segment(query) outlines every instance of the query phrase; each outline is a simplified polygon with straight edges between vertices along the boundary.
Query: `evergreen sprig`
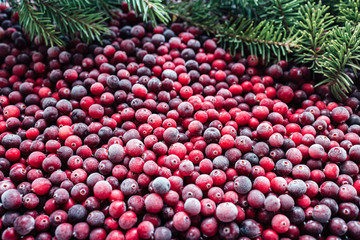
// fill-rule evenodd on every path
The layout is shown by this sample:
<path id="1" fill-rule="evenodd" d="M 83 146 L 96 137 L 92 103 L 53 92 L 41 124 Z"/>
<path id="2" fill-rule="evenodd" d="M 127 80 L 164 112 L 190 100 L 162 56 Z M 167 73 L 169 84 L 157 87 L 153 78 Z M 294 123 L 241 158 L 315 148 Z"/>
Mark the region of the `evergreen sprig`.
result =
<path id="1" fill-rule="evenodd" d="M 29 34 L 31 38 L 37 36 L 39 39 L 44 41 L 46 45 L 57 45 L 62 46 L 64 43 L 60 36 L 63 35 L 67 35 L 73 37 L 79 34 L 82 40 L 89 42 L 95 40 L 101 41 L 101 35 L 108 32 L 108 28 L 105 27 L 104 22 L 106 19 L 94 3 L 96 1 L 88 0 L 79 0 L 75 1 L 71 0 L 21 0 L 17 1 L 1 1 L 8 3 L 14 11 L 19 11 L 19 22 L 24 27 L 25 33 Z"/>
<path id="2" fill-rule="evenodd" d="M 359 13 L 360 7 L 360 0 L 340 0 L 340 2 L 339 3 L 335 5 L 335 10 L 339 11 L 338 12 L 338 19 L 337 17 L 338 22 L 342 23 L 349 22 L 354 25 L 355 25 L 360 22 L 360 11 Z"/>
<path id="3" fill-rule="evenodd" d="M 54 27 L 52 23 L 50 18 L 43 15 L 43 13 L 37 10 L 34 5 L 27 1 L 20 1 L 19 5 L 15 9 L 20 12 L 19 20 L 20 24 L 27 27 L 25 32 L 29 34 L 31 38 L 38 36 L 41 40 L 41 36 L 48 36 L 42 40 L 44 40 L 46 45 L 50 44 L 53 45 L 62 45 L 63 41 L 58 37 L 59 33 Z"/>
<path id="4" fill-rule="evenodd" d="M 57 45 L 62 46 L 64 43 L 61 38 L 62 34 L 72 37 L 79 36 L 83 41 L 88 42 L 95 40 L 101 42 L 101 36 L 109 32 L 104 23 L 109 17 L 115 17 L 114 10 L 121 4 L 122 0 L 17 0 L 0 0 L 0 2 L 9 4 L 13 11 L 19 12 L 19 18 L 20 24 L 24 27 L 25 33 L 29 34 L 31 38 L 37 37 L 44 41 L 46 45 Z M 155 26 L 158 19 L 164 23 L 168 23 L 170 19 L 169 14 L 165 11 L 161 0 L 126 0 L 130 9 L 133 9 L 138 15 L 142 14 L 144 21 L 151 20 Z"/>
<path id="5" fill-rule="evenodd" d="M 329 7 L 321 4 L 321 2 L 317 3 L 308 3 L 300 7 L 298 15 L 302 18 L 297 21 L 297 28 L 298 32 L 301 37 L 301 47 L 296 53 L 295 57 L 295 61 L 300 63 L 307 64 L 313 69 L 319 66 L 319 59 L 324 52 L 324 45 L 326 45 L 326 39 L 327 33 L 331 28 L 334 21 L 334 17 L 328 13 Z"/>
<path id="6" fill-rule="evenodd" d="M 145 21 L 151 20 L 151 21 L 155 27 L 156 25 L 156 20 L 158 19 L 162 22 L 166 24 L 170 21 L 170 17 L 168 13 L 166 12 L 161 0 L 126 0 L 130 10 L 132 9 L 134 10 L 136 14 L 140 15 L 140 13 L 143 17 L 143 21 L 147 22 Z"/>
<path id="7" fill-rule="evenodd" d="M 219 43 L 223 44 L 224 47 L 230 49 L 232 53 L 235 53 L 239 48 L 243 56 L 245 53 L 245 48 L 253 55 L 262 55 L 267 61 L 271 59 L 271 53 L 280 60 L 282 56 L 286 57 L 288 53 L 292 51 L 292 49 L 297 47 L 297 39 L 296 35 L 288 34 L 284 28 L 277 28 L 275 21 L 268 21 L 264 20 L 257 24 L 250 20 L 246 19 L 237 19 L 237 20 L 225 22 L 216 34 L 219 39 Z"/>
<path id="8" fill-rule="evenodd" d="M 76 34 L 80 34 L 80 38 L 88 42 L 95 40 L 101 42 L 101 35 L 108 32 L 108 27 L 107 29 L 103 23 L 107 19 L 103 17 L 103 12 L 95 12 L 93 7 L 92 9 L 86 5 L 92 2 L 84 2 L 85 4 L 84 6 L 79 5 L 79 2 L 75 1 L 53 0 L 38 0 L 34 1 L 35 5 L 44 16 L 48 17 L 55 25 L 59 30 L 61 35 L 70 35 L 70 37 L 74 37 Z"/>
<path id="9" fill-rule="evenodd" d="M 344 27 L 334 27 L 327 35 L 328 43 L 325 47 L 324 53 L 319 64 L 320 65 L 316 72 L 324 76 L 324 80 L 318 83 L 317 86 L 325 84 L 328 84 L 331 92 L 336 99 L 341 99 L 350 93 L 351 87 L 354 84 L 352 80 L 344 71 L 345 67 L 350 67 L 355 73 L 360 70 L 359 60 L 360 62 L 360 24 L 353 26 L 350 22 L 346 22 Z"/>
<path id="10" fill-rule="evenodd" d="M 297 48 L 298 37 L 290 29 L 288 32 L 284 26 L 280 26 L 274 21 L 263 20 L 258 22 L 256 19 L 250 19 L 240 15 L 236 17 L 232 16 L 231 12 L 227 19 L 223 14 L 218 12 L 218 4 L 221 4 L 221 1 L 217 2 L 198 0 L 195 1 L 178 3 L 167 6 L 168 11 L 176 18 L 201 28 L 210 34 L 218 38 L 223 47 L 228 49 L 234 54 L 238 49 L 243 55 L 247 49 L 251 54 L 266 56 L 265 60 L 269 60 L 271 55 L 275 55 L 279 59 L 291 52 L 293 48 Z M 235 5 L 236 0 L 233 0 L 234 4 L 229 4 L 229 6 Z M 253 6 L 259 6 L 255 1 Z M 252 16 L 249 12 L 245 16 Z"/>
<path id="11" fill-rule="evenodd" d="M 264 2 L 258 10 L 263 12 L 261 14 L 261 19 L 272 20 L 278 26 L 282 26 L 289 32 L 292 27 L 297 24 L 297 21 L 301 19 L 301 15 L 296 11 L 306 2 L 303 0 L 296 0 L 298 1 L 290 0 L 270 0 Z"/>

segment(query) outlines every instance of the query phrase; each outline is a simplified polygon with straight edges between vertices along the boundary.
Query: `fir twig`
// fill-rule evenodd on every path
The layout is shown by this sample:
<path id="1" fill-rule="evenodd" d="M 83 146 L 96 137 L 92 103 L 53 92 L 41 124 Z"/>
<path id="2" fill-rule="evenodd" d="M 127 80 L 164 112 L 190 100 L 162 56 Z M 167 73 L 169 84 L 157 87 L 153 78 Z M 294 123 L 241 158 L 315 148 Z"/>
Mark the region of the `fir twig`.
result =
<path id="1" fill-rule="evenodd" d="M 18 11 L 22 13 L 19 16 L 20 25 L 27 26 L 24 31 L 29 34 L 32 39 L 37 36 L 44 41 L 47 46 L 50 43 L 52 45 L 62 45 L 63 41 L 58 37 L 59 32 L 56 31 L 52 23 L 51 18 L 43 16 L 43 13 L 37 10 L 30 2 L 25 0 L 21 0 L 18 6 Z"/>
<path id="2" fill-rule="evenodd" d="M 48 17 L 52 20 L 63 35 L 68 35 L 73 36 L 79 32 L 81 39 L 82 39 L 88 42 L 95 40 L 101 42 L 101 35 L 109 31 L 102 23 L 106 20 L 101 12 L 97 12 L 92 10 L 89 6 L 84 9 L 81 9 L 73 3 L 71 3 L 65 7 L 65 5 L 60 5 L 61 1 L 53 0 L 36 0 L 36 6 L 42 11 L 44 15 Z"/>
<path id="3" fill-rule="evenodd" d="M 245 50 L 249 50 L 251 54 L 260 54 L 266 57 L 266 60 L 270 60 L 270 55 L 273 54 L 279 59 L 284 56 L 286 57 L 288 53 L 292 52 L 292 48 L 296 48 L 299 47 L 297 43 L 298 39 L 295 34 L 288 34 L 284 28 L 276 27 L 275 22 L 269 21 L 261 21 L 258 23 L 244 17 L 239 17 L 235 19 L 224 19 L 222 15 L 218 15 L 217 9 L 216 5 L 212 5 L 201 0 L 198 0 L 193 2 L 179 3 L 168 6 L 168 9 L 175 19 L 180 19 L 191 24 L 199 27 L 218 38 L 223 47 L 228 48 L 233 55 L 238 49 L 244 55 Z"/>
<path id="4" fill-rule="evenodd" d="M 349 22 L 354 25 L 360 23 L 360 11 L 359 13 L 360 5 L 360 0 L 349 0 L 343 1 L 345 0 L 340 0 L 339 4 L 334 5 L 337 7 L 334 9 L 338 10 L 338 14 L 337 21 L 343 24 L 346 22 Z"/>
<path id="5" fill-rule="evenodd" d="M 165 10 L 161 0 L 126 0 L 127 3 L 129 7 L 129 9 L 133 9 L 137 15 L 142 14 L 143 18 L 143 22 L 147 22 L 149 19 L 155 27 L 156 25 L 156 20 L 158 19 L 162 22 L 166 24 L 170 21 L 170 17 L 168 13 Z"/>
<path id="6" fill-rule="evenodd" d="M 348 94 L 349 94 L 353 83 L 352 79 L 344 72 L 345 67 L 351 67 L 355 73 L 360 70 L 360 67 L 358 63 L 360 60 L 360 24 L 354 27 L 350 22 L 346 22 L 344 27 L 340 27 L 336 26 L 332 31 L 327 34 L 328 41 L 325 47 L 325 52 L 322 58 L 319 62 L 320 68 L 316 72 L 321 74 L 326 78 L 317 84 L 317 86 L 325 84 L 329 85 L 331 92 L 339 101 Z"/>
<path id="7" fill-rule="evenodd" d="M 286 57 L 288 53 L 292 52 L 292 48 L 298 48 L 296 36 L 287 36 L 286 29 L 276 28 L 274 22 L 262 21 L 256 25 L 252 21 L 244 19 L 240 19 L 236 21 L 228 21 L 221 30 L 216 33 L 216 36 L 220 39 L 220 43 L 223 43 L 225 47 L 228 47 L 234 54 L 239 45 L 242 45 L 240 49 L 243 55 L 245 45 L 252 55 L 262 55 L 269 61 L 272 53 L 280 60 L 281 57 Z"/>
<path id="8" fill-rule="evenodd" d="M 46 45 L 62 45 L 65 43 L 60 40 L 60 35 L 68 35 L 74 38 L 78 33 L 82 40 L 89 42 L 94 40 L 101 41 L 102 34 L 108 33 L 108 29 L 103 24 L 107 19 L 104 15 L 115 17 L 113 11 L 123 0 L 32 0 L 0 0 L 0 2 L 7 2 L 14 11 L 20 11 L 20 24 L 24 26 L 25 30 L 32 38 L 36 36 L 44 40 Z M 164 23 L 168 23 L 170 19 L 162 4 L 162 0 L 126 0 L 130 8 L 134 9 L 135 13 L 143 16 L 144 21 L 151 20 L 155 27 L 157 18 Z"/>
<path id="9" fill-rule="evenodd" d="M 319 66 L 319 59 L 321 54 L 323 54 L 326 37 L 325 33 L 329 31 L 331 27 L 334 22 L 334 17 L 327 12 L 329 7 L 324 5 L 321 2 L 317 3 L 308 3 L 301 7 L 299 11 L 299 15 L 301 16 L 301 20 L 297 22 L 298 27 L 298 31 L 302 38 L 301 45 L 303 46 L 297 52 L 295 60 L 304 64 L 308 64 L 311 68 L 315 68 Z"/>
<path id="10" fill-rule="evenodd" d="M 304 4 L 305 0 L 270 0 L 265 2 L 261 8 L 258 9 L 261 11 L 261 18 L 265 20 L 270 20 L 274 21 L 278 25 L 283 26 L 289 34 L 291 29 L 297 22 L 301 18 L 298 13 L 298 9 Z"/>

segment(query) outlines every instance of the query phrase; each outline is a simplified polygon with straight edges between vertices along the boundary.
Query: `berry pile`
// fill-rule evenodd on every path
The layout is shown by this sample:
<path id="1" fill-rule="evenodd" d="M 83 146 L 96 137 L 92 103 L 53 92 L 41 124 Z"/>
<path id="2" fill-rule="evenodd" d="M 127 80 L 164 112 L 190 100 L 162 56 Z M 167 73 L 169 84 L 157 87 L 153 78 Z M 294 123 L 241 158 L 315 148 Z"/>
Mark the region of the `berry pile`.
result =
<path id="1" fill-rule="evenodd" d="M 104 48 L 97 44 L 87 45 L 78 40 L 68 41 L 66 48 L 46 47 L 39 41 L 30 42 L 17 23 L 17 14 L 10 18 L 10 12 L 2 6 L 0 13 L 0 198 L 0 223 L 1 239 L 52 240 L 88 239 L 121 240 L 153 239 L 158 240 L 184 239 L 265 240 L 289 239 L 312 240 L 360 239 L 359 211 L 360 197 L 360 139 L 359 92 L 355 88 L 353 95 L 343 103 L 332 102 L 327 87 L 315 88 L 308 80 L 311 72 L 305 67 L 290 66 L 285 60 L 266 68 L 261 58 L 251 55 L 246 58 L 239 56 L 233 57 L 195 27 L 186 27 L 180 23 L 154 28 L 138 21 L 133 12 L 118 13 L 116 18 L 109 22 L 110 34 L 103 37 Z"/>

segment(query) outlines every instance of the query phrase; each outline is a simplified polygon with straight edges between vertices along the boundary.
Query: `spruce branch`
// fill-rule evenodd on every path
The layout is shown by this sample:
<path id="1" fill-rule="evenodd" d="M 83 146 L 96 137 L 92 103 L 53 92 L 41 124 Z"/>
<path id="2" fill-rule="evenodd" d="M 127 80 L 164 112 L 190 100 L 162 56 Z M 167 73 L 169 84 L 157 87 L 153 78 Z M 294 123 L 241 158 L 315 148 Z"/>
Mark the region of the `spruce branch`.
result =
<path id="1" fill-rule="evenodd" d="M 307 64 L 312 68 L 315 68 L 319 66 L 319 59 L 324 52 L 324 45 L 326 45 L 326 34 L 331 28 L 334 21 L 334 17 L 328 13 L 329 6 L 324 5 L 320 2 L 318 3 L 311 3 L 309 2 L 301 7 L 299 10 L 299 14 L 301 18 L 297 23 L 298 32 L 302 37 L 301 43 L 302 47 L 298 50 L 295 56 L 295 61 L 300 63 Z"/>
<path id="2" fill-rule="evenodd" d="M 17 11 L 22 12 L 19 16 L 19 21 L 21 25 L 26 26 L 25 31 L 32 38 L 38 36 L 41 40 L 45 40 L 44 41 L 47 46 L 50 42 L 51 45 L 63 45 L 63 41 L 59 37 L 59 32 L 55 30 L 54 26 L 50 18 L 44 16 L 42 12 L 35 8 L 30 2 L 25 0 L 21 0 L 16 7 Z"/>
<path id="3" fill-rule="evenodd" d="M 359 13 L 360 5 L 360 0 L 349 0 L 343 1 L 345 0 L 340 0 L 340 2 L 339 3 L 335 5 L 335 9 L 338 11 L 338 15 L 337 19 L 339 23 L 344 24 L 345 22 L 349 22 L 355 25 L 359 23 L 360 23 L 360 11 Z"/>
<path id="4" fill-rule="evenodd" d="M 234 54 L 238 49 L 243 54 L 247 51 L 255 55 L 260 54 L 266 57 L 266 60 L 270 60 L 272 54 L 279 59 L 282 57 L 286 57 L 295 48 L 299 47 L 297 43 L 299 40 L 297 34 L 287 33 L 285 28 L 277 27 L 276 23 L 272 21 L 268 21 L 264 20 L 257 23 L 256 21 L 242 17 L 227 19 L 222 16 L 217 10 L 217 6 L 202 0 L 197 0 L 193 2 L 183 2 L 167 6 L 168 11 L 172 14 L 175 19 L 180 19 L 193 25 L 200 27 L 208 33 L 218 38 L 223 47 L 228 49 Z"/>
<path id="5" fill-rule="evenodd" d="M 286 57 L 288 53 L 292 52 L 292 48 L 298 48 L 296 35 L 287 35 L 285 28 L 276 28 L 275 22 L 262 20 L 260 23 L 256 24 L 252 21 L 245 19 L 239 19 L 235 21 L 229 21 L 224 24 L 222 29 L 216 33 L 216 35 L 225 48 L 229 48 L 234 55 L 239 45 L 243 55 L 245 46 L 248 49 L 252 55 L 262 55 L 269 61 L 272 53 L 279 61 L 282 57 Z"/>
<path id="6" fill-rule="evenodd" d="M 156 26 L 156 20 L 158 19 L 162 22 L 166 24 L 170 21 L 170 17 L 168 13 L 166 12 L 161 0 L 126 0 L 127 3 L 129 7 L 129 9 L 133 9 L 137 15 L 142 15 L 143 17 L 143 21 L 146 22 L 149 20 L 153 23 L 154 26 Z"/>
<path id="7" fill-rule="evenodd" d="M 263 19 L 270 20 L 274 21 L 277 25 L 281 25 L 285 28 L 287 32 L 290 32 L 291 28 L 296 24 L 299 19 L 300 21 L 300 16 L 298 13 L 298 9 L 306 2 L 303 0 L 270 0 L 265 2 L 262 7 L 257 10 L 262 12 L 260 17 Z"/>
<path id="8" fill-rule="evenodd" d="M 325 47 L 325 51 L 319 64 L 319 68 L 315 72 L 322 74 L 325 79 L 317 84 L 317 86 L 325 84 L 329 85 L 332 95 L 340 100 L 350 93 L 353 83 L 352 79 L 343 71 L 347 67 L 352 68 L 354 72 L 360 71 L 360 67 L 358 63 L 360 60 L 360 24 L 352 26 L 351 22 L 346 22 L 344 27 L 335 26 L 327 35 L 328 41 Z"/>
<path id="9" fill-rule="evenodd" d="M 79 8 L 76 3 L 70 3 L 69 5 L 61 4 L 61 1 L 53 0 L 36 0 L 35 3 L 38 8 L 42 11 L 44 15 L 51 19 L 51 20 L 60 31 L 64 35 L 69 35 L 73 37 L 78 33 L 80 34 L 80 38 L 88 42 L 95 40 L 101 42 L 101 35 L 108 32 L 108 29 L 102 24 L 106 20 L 101 12 L 97 12 L 89 6 L 85 6 L 85 8 Z"/>
<path id="10" fill-rule="evenodd" d="M 24 27 L 25 32 L 32 38 L 37 36 L 44 41 L 46 45 L 55 45 L 62 46 L 64 43 L 59 36 L 64 35 L 68 35 L 74 37 L 78 32 L 80 36 L 84 41 L 89 42 L 93 40 L 101 41 L 101 35 L 108 32 L 108 30 L 103 23 L 107 19 L 103 17 L 103 12 L 98 10 L 91 0 L 79 0 L 75 1 L 71 0 L 33 0 L 5 1 L 1 2 L 7 2 L 13 11 L 18 11 L 20 24 Z"/>
<path id="11" fill-rule="evenodd" d="M 116 17 L 113 11 L 123 0 L 31 0 L 0 0 L 0 2 L 9 4 L 13 11 L 20 11 L 20 23 L 32 39 L 36 36 L 44 40 L 46 45 L 57 45 L 61 46 L 65 43 L 60 40 L 60 35 L 67 35 L 71 37 L 79 35 L 82 40 L 88 42 L 96 40 L 101 42 L 101 36 L 109 32 L 108 28 L 103 24 L 108 18 L 104 14 L 110 17 Z M 142 15 L 145 22 L 150 19 L 155 27 L 157 18 L 163 23 L 167 23 L 171 20 L 162 3 L 162 0 L 126 0 L 130 8 L 134 9 L 137 15 Z"/>

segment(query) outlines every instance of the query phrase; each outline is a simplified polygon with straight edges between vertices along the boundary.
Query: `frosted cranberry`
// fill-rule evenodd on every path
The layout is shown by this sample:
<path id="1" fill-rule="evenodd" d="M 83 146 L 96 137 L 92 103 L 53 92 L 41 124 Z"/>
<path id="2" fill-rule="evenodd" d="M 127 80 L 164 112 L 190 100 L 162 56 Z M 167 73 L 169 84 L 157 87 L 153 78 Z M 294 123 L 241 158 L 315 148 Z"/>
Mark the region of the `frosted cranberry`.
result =
<path id="1" fill-rule="evenodd" d="M 293 165 L 292 164 L 291 162 L 285 159 L 282 159 L 278 161 L 275 166 L 276 166 L 276 171 L 279 175 L 284 176 L 289 175 L 292 170 Z"/>
<path id="2" fill-rule="evenodd" d="M 292 181 L 288 184 L 287 189 L 291 195 L 293 195 L 295 197 L 299 197 L 306 193 L 306 189 L 307 190 L 305 182 L 299 179 L 297 179 Z"/>
<path id="3" fill-rule="evenodd" d="M 236 207 L 233 203 L 227 202 L 226 203 L 222 203 L 217 206 L 216 211 L 216 216 L 220 221 L 225 222 L 231 222 L 236 219 L 238 212 L 237 208 Z"/>
<path id="4" fill-rule="evenodd" d="M 68 211 L 68 216 L 69 220 L 71 223 L 75 223 L 85 221 L 86 218 L 88 213 L 86 209 L 83 205 L 78 204 L 74 204 Z"/>
<path id="5" fill-rule="evenodd" d="M 32 187 L 32 191 L 38 195 L 44 195 L 48 193 L 52 185 L 51 183 L 48 179 L 44 178 L 38 178 L 33 181 L 31 187 Z"/>
<path id="6" fill-rule="evenodd" d="M 162 227 L 159 227 L 155 229 L 154 238 L 156 240 L 164 239 L 165 240 L 170 240 L 172 236 L 172 233 L 169 228 L 164 227 L 160 226 Z"/>
<path id="7" fill-rule="evenodd" d="M 103 181 L 100 181 L 95 184 L 93 189 L 95 197 L 96 197 L 101 200 L 106 199 L 110 196 L 112 190 L 112 186 L 107 181 L 101 180 Z"/>
<path id="8" fill-rule="evenodd" d="M 324 120 L 320 119 L 318 119 L 311 125 L 318 131 L 322 131 L 326 129 L 327 128 L 327 124 Z"/>
<path id="9" fill-rule="evenodd" d="M 163 201 L 159 194 L 151 193 L 153 194 L 148 195 L 145 200 L 145 207 L 148 212 L 152 213 L 156 213 L 160 212 L 163 207 Z"/>
<path id="10" fill-rule="evenodd" d="M 354 176 L 358 174 L 359 173 L 359 169 L 357 165 L 357 164 L 353 163 L 355 162 L 350 161 L 346 161 L 344 162 L 340 165 L 340 169 L 341 173 L 351 176 Z"/>
<path id="11" fill-rule="evenodd" d="M 342 162 L 346 160 L 347 156 L 347 154 L 344 148 L 340 147 L 333 147 L 335 148 L 331 148 L 328 153 L 328 156 L 331 161 L 338 162 Z"/>
<path id="12" fill-rule="evenodd" d="M 164 132 L 163 135 L 163 137 L 165 142 L 170 145 L 176 143 L 179 139 L 180 137 L 179 132 L 176 128 L 172 127 L 167 128 Z"/>
<path id="13" fill-rule="evenodd" d="M 82 183 L 78 183 L 72 188 L 70 193 L 73 200 L 79 202 L 83 201 L 88 197 L 89 193 L 89 189 L 86 185 Z"/>
<path id="14" fill-rule="evenodd" d="M 201 210 L 201 205 L 200 201 L 194 198 L 190 198 L 186 200 L 184 204 L 184 211 L 191 216 L 194 216 L 199 214 Z"/>
<path id="15" fill-rule="evenodd" d="M 252 183 L 250 179 L 248 177 L 244 176 L 239 176 L 241 177 L 237 177 L 234 181 L 234 187 L 235 191 L 241 194 L 245 194 L 249 192 L 252 188 Z"/>
<path id="16" fill-rule="evenodd" d="M 153 181 L 152 186 L 155 192 L 156 193 L 161 194 L 165 194 L 170 191 L 170 185 L 171 187 L 169 180 L 163 177 L 158 177 Z"/>
<path id="17" fill-rule="evenodd" d="M 109 213 L 111 216 L 115 218 L 119 218 L 126 210 L 126 206 L 124 202 L 122 201 L 115 201 L 110 204 Z"/>
<path id="18" fill-rule="evenodd" d="M 123 239 L 124 239 L 124 234 L 119 230 L 112 230 L 107 236 L 105 240 Z M 115 223 L 117 224 L 116 221 Z"/>
<path id="19" fill-rule="evenodd" d="M 226 181 L 226 177 L 227 179 L 225 172 L 219 169 L 217 169 L 213 170 L 210 174 L 210 176 L 213 180 L 214 185 L 223 185 Z"/>
<path id="20" fill-rule="evenodd" d="M 133 140 L 128 141 L 126 145 L 126 151 L 129 155 L 134 157 L 139 156 L 144 152 L 144 145 L 141 141 L 136 139 L 131 139 Z"/>
<path id="21" fill-rule="evenodd" d="M 322 222 L 320 223 L 325 223 L 329 221 L 331 217 L 331 211 L 329 207 L 323 204 L 321 204 L 316 206 L 315 206 L 312 213 L 312 217 L 317 221 Z"/>
<path id="22" fill-rule="evenodd" d="M 4 239 L 9 239 L 13 240 L 11 239 L 17 240 L 15 239 L 20 239 L 20 237 L 17 233 L 13 227 L 12 227 L 5 229 L 2 233 L 1 238 Z"/>
<path id="23" fill-rule="evenodd" d="M 55 231 L 55 237 L 58 239 L 64 240 L 68 240 L 71 239 L 73 231 L 73 226 L 71 224 L 67 223 L 63 223 L 58 226 L 57 227 Z"/>
<path id="24" fill-rule="evenodd" d="M 294 178 L 297 178 L 303 180 L 308 180 L 310 177 L 310 170 L 308 166 L 301 164 L 294 166 L 293 171 L 292 169 L 292 174 Z"/>
<path id="25" fill-rule="evenodd" d="M 104 213 L 98 210 L 93 210 L 95 211 L 90 212 L 87 217 L 86 222 L 92 227 L 99 227 L 104 224 L 105 218 L 105 217 Z"/>
<path id="26" fill-rule="evenodd" d="M 359 158 L 360 156 L 360 145 L 355 145 L 351 147 L 349 151 L 349 156 L 351 160 L 355 160 Z"/>
<path id="27" fill-rule="evenodd" d="M 343 219 L 339 218 L 333 218 L 330 222 L 329 227 L 330 225 L 330 232 L 338 236 L 342 236 L 343 235 L 347 232 L 348 228 L 345 221 Z"/>
<path id="28" fill-rule="evenodd" d="M 82 139 L 77 136 L 74 135 L 67 137 L 65 141 L 65 146 L 69 147 L 74 151 L 79 148 L 82 144 Z"/>
<path id="29" fill-rule="evenodd" d="M 42 167 L 46 172 L 51 173 L 61 168 L 61 162 L 59 158 L 55 156 L 52 156 L 45 158 L 42 163 Z"/>
<path id="30" fill-rule="evenodd" d="M 38 215 L 40 216 L 36 217 L 35 221 L 35 225 L 34 225 L 36 230 L 41 231 L 46 231 L 50 226 L 49 217 L 46 215 Z"/>
<path id="31" fill-rule="evenodd" d="M 179 111 L 180 116 L 185 117 L 189 117 L 193 115 L 194 108 L 190 103 L 186 102 L 182 102 L 182 104 L 181 102 L 177 108 L 178 113 Z"/>
<path id="32" fill-rule="evenodd" d="M 90 230 L 90 229 L 89 225 L 85 222 L 81 222 L 76 224 L 75 224 L 73 228 L 73 236 L 78 239 L 82 239 L 81 240 L 85 239 L 89 236 Z"/>
<path id="33" fill-rule="evenodd" d="M 290 221 L 289 220 L 286 216 L 281 214 L 278 214 L 274 216 L 271 222 L 272 227 L 276 232 L 280 233 L 284 233 L 288 231 L 290 225 Z"/>
<path id="34" fill-rule="evenodd" d="M 184 212 L 179 212 L 175 214 L 173 218 L 173 225 L 176 230 L 181 231 L 185 231 L 190 227 L 191 221 L 189 216 Z"/>
<path id="35" fill-rule="evenodd" d="M 252 142 L 250 138 L 245 136 L 241 136 L 235 139 L 235 147 L 239 149 L 243 154 L 249 152 L 251 150 L 252 146 Z"/>
<path id="36" fill-rule="evenodd" d="M 238 160 L 235 164 L 235 169 L 238 174 L 247 175 L 251 172 L 251 163 L 247 160 L 240 160 L 242 159 Z"/>
<path id="37" fill-rule="evenodd" d="M 143 168 L 144 162 L 141 158 L 137 157 L 136 158 L 132 158 L 129 163 L 129 167 L 130 171 L 135 172 L 133 173 L 138 173 L 138 174 L 142 172 Z"/>
<path id="38" fill-rule="evenodd" d="M 351 235 L 351 237 L 356 238 L 360 232 L 360 225 L 359 221 L 350 221 L 347 224 L 348 230 L 347 234 L 348 233 L 350 237 Z"/>
<path id="39" fill-rule="evenodd" d="M 123 229 L 129 229 L 134 226 L 137 221 L 137 217 L 135 213 L 131 211 L 126 211 L 119 219 L 119 226 Z"/>
<path id="40" fill-rule="evenodd" d="M 315 143 L 321 145 L 324 149 L 328 149 L 330 146 L 331 142 L 329 138 L 325 136 L 321 135 L 317 136 L 315 139 Z"/>
<path id="41" fill-rule="evenodd" d="M 350 115 L 347 109 L 343 107 L 337 107 L 332 110 L 331 115 L 332 120 L 336 123 L 340 123 L 344 122 L 349 119 Z"/>
<path id="42" fill-rule="evenodd" d="M 327 182 L 322 183 L 320 187 L 320 194 L 324 197 L 336 198 L 338 194 L 339 190 L 339 188 L 335 183 L 330 181 L 325 181 Z"/>
<path id="43" fill-rule="evenodd" d="M 319 222 L 312 220 L 309 221 L 304 224 L 304 228 L 306 232 L 310 234 L 315 236 L 321 234 L 322 230 L 323 232 L 323 227 Z M 305 236 L 307 236 L 306 234 Z"/>
<path id="44" fill-rule="evenodd" d="M 254 208 L 259 208 L 263 206 L 265 199 L 265 195 L 264 197 L 263 193 L 258 190 L 251 190 L 248 195 L 247 200 L 250 206 L 252 206 Z"/>
<path id="45" fill-rule="evenodd" d="M 143 221 L 138 225 L 137 230 L 139 237 L 143 239 L 149 239 L 154 233 L 154 227 L 152 223 L 148 221 Z"/>
<path id="46" fill-rule="evenodd" d="M 359 208 L 353 203 L 348 202 L 344 202 L 339 205 L 339 209 L 338 216 L 342 218 L 347 221 L 352 220 L 353 220 L 358 216 L 359 212 Z"/>
<path id="47" fill-rule="evenodd" d="M 314 121 L 314 115 L 309 112 L 304 112 L 300 114 L 299 117 L 299 122 L 303 125 L 308 125 L 313 123 Z"/>
<path id="48" fill-rule="evenodd" d="M 56 204 L 62 205 L 63 204 L 67 203 L 69 199 L 69 195 L 68 191 L 64 190 L 66 189 L 59 188 L 61 189 L 56 190 L 53 196 L 54 199 Z"/>
<path id="49" fill-rule="evenodd" d="M 106 233 L 105 229 L 101 228 L 96 228 L 91 231 L 89 236 L 89 240 L 94 240 L 98 239 L 105 240 L 106 238 L 107 233 Z"/>
<path id="50" fill-rule="evenodd" d="M 57 210 L 52 213 L 51 212 L 50 219 L 50 224 L 52 227 L 56 227 L 63 223 L 67 222 L 68 217 L 66 212 L 62 210 Z"/>
<path id="51" fill-rule="evenodd" d="M 262 229 L 260 228 L 260 224 L 255 221 L 256 220 L 251 219 L 247 219 L 243 221 L 240 226 L 240 230 L 241 234 L 245 236 L 246 237 L 251 238 L 255 238 L 259 236 L 260 236 Z"/>
<path id="52" fill-rule="evenodd" d="M 13 189 L 7 189 L 1 196 L 1 201 L 4 208 L 8 210 L 15 210 L 19 208 L 22 204 L 22 199 L 19 192 L 17 190 Z"/>
<path id="53" fill-rule="evenodd" d="M 315 158 L 321 158 L 325 155 L 325 151 L 323 147 L 319 144 L 313 144 L 309 149 L 309 153 L 310 157 Z"/>
<path id="54" fill-rule="evenodd" d="M 104 109 L 101 105 L 97 104 L 94 104 L 89 107 L 89 114 L 92 118 L 96 119 L 100 119 L 104 114 Z"/>

